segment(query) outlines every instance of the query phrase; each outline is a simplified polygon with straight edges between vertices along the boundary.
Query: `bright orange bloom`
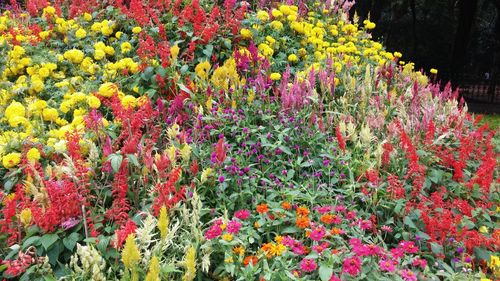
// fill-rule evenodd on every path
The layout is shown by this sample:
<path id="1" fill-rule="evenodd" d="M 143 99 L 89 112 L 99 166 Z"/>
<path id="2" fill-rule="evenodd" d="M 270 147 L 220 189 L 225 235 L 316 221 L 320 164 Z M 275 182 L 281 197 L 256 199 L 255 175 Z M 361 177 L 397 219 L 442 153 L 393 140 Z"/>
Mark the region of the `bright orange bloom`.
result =
<path id="1" fill-rule="evenodd" d="M 298 217 L 296 220 L 296 226 L 300 228 L 305 228 L 309 226 L 310 224 L 309 219 L 306 217 Z"/>
<path id="2" fill-rule="evenodd" d="M 251 265 L 256 265 L 258 261 L 258 258 L 257 257 L 252 255 L 253 256 L 248 256 L 244 258 L 243 262 L 244 266 L 248 266 L 251 262 L 253 264 Z"/>
<path id="3" fill-rule="evenodd" d="M 243 255 L 245 250 L 244 247 L 240 246 L 236 246 L 238 247 L 233 247 L 233 252 L 234 254 L 242 256 Z"/>
<path id="4" fill-rule="evenodd" d="M 287 202 L 283 202 L 281 205 L 284 210 L 290 210 L 292 208 L 291 204 Z"/>
<path id="5" fill-rule="evenodd" d="M 335 227 L 331 229 L 330 232 L 332 235 L 337 235 L 342 233 L 341 229 Z"/>
<path id="6" fill-rule="evenodd" d="M 266 203 L 262 203 L 258 205 L 257 205 L 256 209 L 258 213 L 262 214 L 267 213 L 269 209 L 267 204 Z"/>
<path id="7" fill-rule="evenodd" d="M 303 206 L 296 208 L 296 212 L 297 216 L 308 216 L 309 214 L 309 209 L 307 207 Z"/>
<path id="8" fill-rule="evenodd" d="M 335 218 L 335 215 L 329 214 L 323 214 L 320 219 L 323 223 L 328 224 L 334 223 L 333 222 Z"/>

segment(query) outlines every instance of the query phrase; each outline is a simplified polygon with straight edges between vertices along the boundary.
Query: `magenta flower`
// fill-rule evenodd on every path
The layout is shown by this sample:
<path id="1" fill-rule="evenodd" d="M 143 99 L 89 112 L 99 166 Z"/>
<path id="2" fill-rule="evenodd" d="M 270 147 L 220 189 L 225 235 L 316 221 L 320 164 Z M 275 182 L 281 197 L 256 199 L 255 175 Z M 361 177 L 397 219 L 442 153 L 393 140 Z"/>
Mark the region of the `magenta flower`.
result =
<path id="1" fill-rule="evenodd" d="M 316 270 L 317 266 L 316 261 L 315 263 L 314 259 L 309 259 L 305 258 L 301 261 L 300 266 L 301 270 L 305 272 L 311 272 L 315 270 Z"/>
<path id="2" fill-rule="evenodd" d="M 393 262 L 386 260 L 380 260 L 379 262 L 379 266 L 382 271 L 393 272 L 396 268 Z"/>
<path id="3" fill-rule="evenodd" d="M 413 241 L 403 241 L 399 243 L 399 248 L 403 250 L 406 253 L 413 254 L 418 252 L 419 250 L 418 245 L 417 247 Z"/>
<path id="4" fill-rule="evenodd" d="M 242 225 L 241 223 L 235 220 L 230 220 L 232 221 L 228 222 L 226 229 L 227 232 L 233 234 L 237 234 L 239 232 Z"/>
<path id="5" fill-rule="evenodd" d="M 315 227 L 310 234 L 309 238 L 315 241 L 319 241 L 326 235 L 326 231 L 324 227 L 322 226 L 317 226 L 319 227 Z"/>
<path id="6" fill-rule="evenodd" d="M 403 270 L 401 273 L 401 277 L 406 281 L 417 281 L 417 277 L 415 273 L 410 270 Z"/>
<path id="7" fill-rule="evenodd" d="M 356 256 L 354 257 L 346 258 L 344 261 L 342 271 L 349 274 L 349 275 L 354 276 L 358 275 L 361 271 L 361 260 L 357 257 Z"/>
<path id="8" fill-rule="evenodd" d="M 250 215 L 251 214 L 249 210 L 245 209 L 241 209 L 243 210 L 239 210 L 233 215 L 237 218 L 241 220 L 246 220 Z"/>

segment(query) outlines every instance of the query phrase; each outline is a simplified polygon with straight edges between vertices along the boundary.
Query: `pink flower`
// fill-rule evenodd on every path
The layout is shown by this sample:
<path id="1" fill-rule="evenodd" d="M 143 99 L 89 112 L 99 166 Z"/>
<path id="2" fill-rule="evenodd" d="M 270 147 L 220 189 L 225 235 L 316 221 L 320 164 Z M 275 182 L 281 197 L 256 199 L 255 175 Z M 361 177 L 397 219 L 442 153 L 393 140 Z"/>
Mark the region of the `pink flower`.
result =
<path id="1" fill-rule="evenodd" d="M 351 275 L 351 276 L 355 276 L 361 272 L 361 260 L 357 257 L 350 257 L 352 258 L 347 258 L 344 260 L 343 267 L 342 271 Z"/>
<path id="2" fill-rule="evenodd" d="M 337 275 L 333 274 L 332 275 L 329 280 L 330 281 L 341 281 L 341 280 Z"/>
<path id="3" fill-rule="evenodd" d="M 403 241 L 399 243 L 399 248 L 401 249 L 406 253 L 413 254 L 418 252 L 419 250 L 419 249 L 415 244 L 413 241 Z"/>
<path id="4" fill-rule="evenodd" d="M 243 209 L 238 211 L 233 215 L 237 218 L 241 220 L 246 220 L 250 215 L 251 214 L 249 210 L 245 209 Z"/>
<path id="5" fill-rule="evenodd" d="M 232 221 L 228 222 L 226 229 L 227 232 L 233 234 L 237 234 L 239 232 L 242 225 L 241 223 L 235 220 L 230 220 Z"/>
<path id="6" fill-rule="evenodd" d="M 412 265 L 416 267 L 419 266 L 424 270 L 427 265 L 427 261 L 423 259 L 419 258 L 415 258 L 417 259 L 413 260 Z"/>
<path id="7" fill-rule="evenodd" d="M 223 223 L 224 222 L 220 219 L 219 219 L 215 221 L 214 220 L 214 225 L 207 230 L 204 235 L 207 240 L 211 240 L 220 236 L 221 235 L 223 230 L 222 230 L 221 226 Z"/>
<path id="8" fill-rule="evenodd" d="M 320 214 L 324 214 L 329 212 L 333 210 L 333 207 L 331 206 L 323 206 L 315 208 Z"/>
<path id="9" fill-rule="evenodd" d="M 372 228 L 372 222 L 368 220 L 360 220 L 359 223 L 360 228 L 364 230 L 368 230 Z"/>
<path id="10" fill-rule="evenodd" d="M 315 263 L 314 259 L 307 259 L 305 258 L 301 261 L 300 266 L 301 270 L 305 272 L 311 272 L 315 270 L 316 270 L 317 266 L 316 261 Z"/>
<path id="11" fill-rule="evenodd" d="M 417 281 L 417 277 L 415 273 L 410 270 L 403 270 L 401 273 L 401 277 L 406 281 Z"/>
<path id="12" fill-rule="evenodd" d="M 396 268 L 393 262 L 386 260 L 380 260 L 379 262 L 379 266 L 382 271 L 393 272 Z"/>
<path id="13" fill-rule="evenodd" d="M 385 225 L 381 227 L 381 230 L 388 233 L 392 233 L 393 230 L 392 227 Z"/>
<path id="14" fill-rule="evenodd" d="M 325 228 L 322 226 L 317 226 L 319 227 L 315 227 L 310 234 L 309 238 L 315 241 L 319 241 L 325 236 L 326 232 Z"/>

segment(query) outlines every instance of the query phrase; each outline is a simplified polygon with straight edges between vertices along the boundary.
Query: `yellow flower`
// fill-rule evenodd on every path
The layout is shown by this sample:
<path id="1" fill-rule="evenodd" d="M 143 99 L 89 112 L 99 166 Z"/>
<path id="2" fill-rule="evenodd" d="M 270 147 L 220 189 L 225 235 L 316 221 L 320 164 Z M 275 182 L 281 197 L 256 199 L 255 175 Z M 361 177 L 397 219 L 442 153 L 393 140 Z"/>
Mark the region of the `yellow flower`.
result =
<path id="1" fill-rule="evenodd" d="M 489 265 L 490 269 L 494 269 L 498 267 L 500 267 L 500 258 L 497 256 L 492 256 L 494 255 L 490 256 L 490 261 Z"/>
<path id="2" fill-rule="evenodd" d="M 438 72 L 438 70 L 433 68 L 431 68 L 430 71 L 430 73 L 436 75 Z"/>
<path id="3" fill-rule="evenodd" d="M 92 15 L 88 13 L 84 13 L 83 17 L 85 21 L 91 21 L 92 19 Z"/>
<path id="4" fill-rule="evenodd" d="M 270 26 L 274 29 L 279 31 L 279 30 L 283 29 L 283 24 L 279 21 L 275 21 L 277 20 L 273 21 L 270 24 Z"/>
<path id="5" fill-rule="evenodd" d="M 393 56 L 394 54 L 394 57 L 399 58 L 403 57 L 402 56 L 402 53 L 398 52 L 394 52 Z"/>
<path id="6" fill-rule="evenodd" d="M 240 30 L 240 32 L 241 36 L 245 39 L 250 39 L 252 38 L 252 34 L 251 30 L 244 28 Z"/>
<path id="7" fill-rule="evenodd" d="M 123 42 L 120 47 L 121 48 L 121 52 L 124 54 L 130 52 L 130 51 L 132 48 L 131 44 L 128 42 Z"/>
<path id="8" fill-rule="evenodd" d="M 193 281 L 196 276 L 196 249 L 192 246 L 190 246 L 186 252 L 185 259 L 184 257 L 184 262 L 186 269 L 186 271 L 182 279 L 182 281 Z"/>
<path id="9" fill-rule="evenodd" d="M 362 23 L 364 23 L 366 29 L 370 30 L 375 28 L 376 26 L 376 24 L 368 20 L 366 20 Z"/>
<path id="10" fill-rule="evenodd" d="M 141 257 L 140 258 L 140 253 L 138 248 L 136 244 L 134 234 L 129 234 L 126 240 L 124 247 L 122 251 L 122 260 L 124 264 L 127 269 L 133 269 L 137 264 Z"/>
<path id="11" fill-rule="evenodd" d="M 85 38 L 87 34 L 85 30 L 81 28 L 77 30 L 75 34 L 76 38 L 80 39 Z"/>
<path id="12" fill-rule="evenodd" d="M 57 109 L 53 108 L 45 108 L 42 112 L 43 119 L 46 121 L 56 121 L 59 116 L 58 117 L 58 113 Z"/>
<path id="13" fill-rule="evenodd" d="M 206 170 L 205 168 L 201 174 L 201 183 L 202 183 L 206 182 L 209 176 L 212 175 L 213 171 L 213 169 L 211 168 L 206 168 Z"/>
<path id="14" fill-rule="evenodd" d="M 244 252 L 245 250 L 243 246 L 237 246 L 232 249 L 233 253 L 237 255 L 242 256 L 244 255 Z"/>
<path id="15" fill-rule="evenodd" d="M 113 95 L 118 93 L 118 88 L 116 84 L 109 82 L 108 82 L 101 85 L 98 92 L 101 96 L 106 97 L 108 98 L 113 96 Z"/>
<path id="16" fill-rule="evenodd" d="M 281 74 L 279 73 L 273 73 L 270 75 L 270 79 L 274 81 L 280 80 L 281 78 Z"/>
<path id="17" fill-rule="evenodd" d="M 204 80 L 207 79 L 208 75 L 208 72 L 211 66 L 209 62 L 205 60 L 206 61 L 201 62 L 195 67 L 195 71 L 198 76 L 199 77 Z"/>
<path id="18" fill-rule="evenodd" d="M 290 54 L 288 57 L 288 61 L 292 63 L 294 63 L 298 61 L 298 59 L 297 55 L 293 54 Z"/>
<path id="19" fill-rule="evenodd" d="M 121 99 L 121 103 L 123 107 L 128 108 L 135 108 L 137 104 L 136 98 L 134 96 L 130 95 L 126 95 Z"/>
<path id="20" fill-rule="evenodd" d="M 32 213 L 31 209 L 27 208 L 25 209 L 23 209 L 20 214 L 20 220 L 24 227 L 29 226 L 30 222 L 31 224 L 32 217 Z"/>
<path id="21" fill-rule="evenodd" d="M 269 16 L 268 12 L 260 10 L 259 10 L 256 15 L 259 20 L 261 21 L 265 21 L 269 20 Z"/>
<path id="22" fill-rule="evenodd" d="M 29 150 L 26 155 L 27 159 L 31 162 L 33 163 L 37 161 L 41 158 L 41 155 L 38 149 L 33 147 L 34 148 L 29 149 Z"/>
<path id="23" fill-rule="evenodd" d="M 175 61 L 177 59 L 180 49 L 178 46 L 179 45 L 175 45 L 170 48 L 170 55 L 172 60 Z"/>
<path id="24" fill-rule="evenodd" d="M 75 64 L 77 64 L 81 63 L 84 57 L 84 53 L 80 50 L 74 49 L 70 50 L 69 50 L 64 53 L 64 58 Z"/>
<path id="25" fill-rule="evenodd" d="M 276 9 L 273 9 L 271 12 L 272 16 L 275 18 L 279 18 L 283 16 L 283 13 Z"/>
<path id="26" fill-rule="evenodd" d="M 162 240 L 163 239 L 168 235 L 168 228 L 169 220 L 167 210 L 165 206 L 161 206 L 163 207 L 160 210 L 160 215 L 158 221 L 158 225 L 157 225 L 160 232 L 160 236 Z"/>
<path id="27" fill-rule="evenodd" d="M 224 240 L 229 242 L 233 240 L 233 235 L 229 233 L 226 233 L 224 234 L 220 237 Z"/>
<path id="28" fill-rule="evenodd" d="M 136 34 L 140 33 L 142 30 L 142 28 L 137 26 L 138 27 L 134 27 L 132 30 L 133 33 Z"/>
<path id="29" fill-rule="evenodd" d="M 153 256 L 150 261 L 149 269 L 145 279 L 145 281 L 160 281 L 160 277 L 159 276 L 160 272 L 160 268 L 159 261 L 157 257 L 158 256 Z"/>
<path id="30" fill-rule="evenodd" d="M 20 103 L 16 101 L 14 101 L 6 108 L 5 113 L 5 117 L 8 119 L 9 123 L 12 127 L 16 127 L 18 126 L 20 122 L 20 118 L 18 117 L 25 117 L 25 115 L 26 111 L 24 106 Z"/>
<path id="31" fill-rule="evenodd" d="M 479 232 L 484 233 L 488 233 L 489 231 L 488 227 L 484 226 L 482 226 L 479 228 Z"/>
<path id="32" fill-rule="evenodd" d="M 9 153 L 3 157 L 2 162 L 3 166 L 8 169 L 12 168 L 16 166 L 20 163 L 21 158 L 21 154 L 19 153 Z"/>
<path id="33" fill-rule="evenodd" d="M 96 49 L 94 52 L 94 59 L 100 61 L 98 60 L 102 60 L 105 56 L 106 54 L 104 50 L 100 49 Z"/>
<path id="34" fill-rule="evenodd" d="M 86 98 L 87 103 L 90 107 L 95 109 L 99 108 L 101 104 L 100 100 L 96 97 L 92 95 Z"/>

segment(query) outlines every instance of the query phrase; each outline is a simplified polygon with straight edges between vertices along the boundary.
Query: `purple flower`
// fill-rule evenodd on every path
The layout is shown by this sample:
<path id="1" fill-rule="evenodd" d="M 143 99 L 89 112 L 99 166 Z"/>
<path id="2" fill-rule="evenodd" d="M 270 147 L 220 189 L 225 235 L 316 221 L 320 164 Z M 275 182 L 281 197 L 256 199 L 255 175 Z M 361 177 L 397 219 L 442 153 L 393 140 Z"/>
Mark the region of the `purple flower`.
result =
<path id="1" fill-rule="evenodd" d="M 61 223 L 61 227 L 65 230 L 67 230 L 77 225 L 80 221 L 79 219 L 75 218 L 71 218 Z"/>

